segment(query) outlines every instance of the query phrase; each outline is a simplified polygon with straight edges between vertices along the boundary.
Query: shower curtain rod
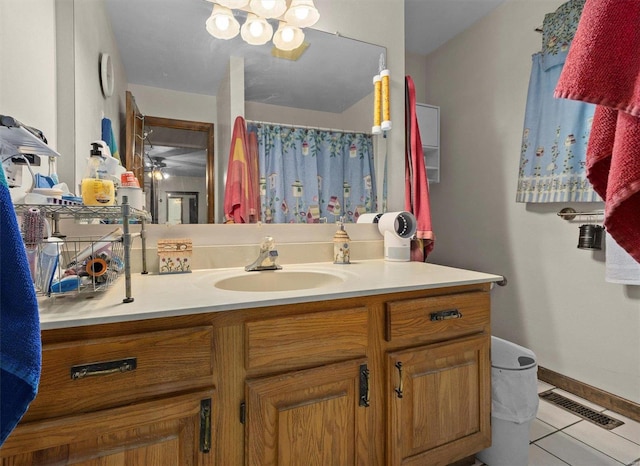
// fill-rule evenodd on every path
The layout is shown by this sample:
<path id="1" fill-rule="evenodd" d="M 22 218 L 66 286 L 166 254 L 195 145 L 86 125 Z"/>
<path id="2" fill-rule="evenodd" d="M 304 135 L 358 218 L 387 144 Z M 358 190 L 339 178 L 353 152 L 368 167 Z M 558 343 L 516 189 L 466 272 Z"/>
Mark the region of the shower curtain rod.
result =
<path id="1" fill-rule="evenodd" d="M 373 134 L 363 131 L 355 131 L 338 129 L 307 126 L 303 125 L 289 124 L 269 122 L 265 121 L 251 120 L 246 119 L 246 123 L 251 123 L 258 124 L 277 125 L 290 128 L 311 129 L 320 131 L 324 131 L 345 133 L 360 134 L 371 135 Z"/>

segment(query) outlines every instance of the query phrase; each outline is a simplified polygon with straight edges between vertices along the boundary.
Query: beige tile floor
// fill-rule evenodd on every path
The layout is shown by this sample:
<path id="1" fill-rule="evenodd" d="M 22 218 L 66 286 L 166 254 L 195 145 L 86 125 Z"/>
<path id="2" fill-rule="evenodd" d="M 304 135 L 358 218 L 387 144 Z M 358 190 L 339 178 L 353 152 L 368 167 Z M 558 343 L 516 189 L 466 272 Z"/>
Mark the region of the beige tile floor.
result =
<path id="1" fill-rule="evenodd" d="M 624 422 L 623 425 L 612 430 L 607 430 L 577 416 L 541 399 L 536 419 L 531 423 L 528 466 L 640 466 L 640 423 L 634 421 L 546 383 L 538 381 L 538 393 L 549 390 L 553 390 L 584 405 Z M 476 466 L 484 464 L 476 461 Z"/>

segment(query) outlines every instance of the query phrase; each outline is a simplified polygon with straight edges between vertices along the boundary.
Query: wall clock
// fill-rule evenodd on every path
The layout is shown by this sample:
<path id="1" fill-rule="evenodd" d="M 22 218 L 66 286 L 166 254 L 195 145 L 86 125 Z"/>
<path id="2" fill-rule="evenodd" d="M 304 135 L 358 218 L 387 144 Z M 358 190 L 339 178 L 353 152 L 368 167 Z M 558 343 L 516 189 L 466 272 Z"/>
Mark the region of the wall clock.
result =
<path id="1" fill-rule="evenodd" d="M 114 77 L 112 60 L 109 53 L 102 53 L 100 56 L 100 83 L 102 92 L 105 98 L 112 96 L 114 89 Z"/>

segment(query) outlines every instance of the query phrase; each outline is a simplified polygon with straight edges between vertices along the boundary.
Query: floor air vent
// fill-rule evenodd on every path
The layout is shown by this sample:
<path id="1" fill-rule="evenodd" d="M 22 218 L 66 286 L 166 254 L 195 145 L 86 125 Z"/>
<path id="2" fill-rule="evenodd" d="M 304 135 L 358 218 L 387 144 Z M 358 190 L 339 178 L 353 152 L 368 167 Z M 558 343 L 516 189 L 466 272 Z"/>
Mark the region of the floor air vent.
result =
<path id="1" fill-rule="evenodd" d="M 594 410 L 550 390 L 539 394 L 539 397 L 564 409 L 572 413 L 605 429 L 610 430 L 623 425 L 624 423 L 609 416 Z"/>

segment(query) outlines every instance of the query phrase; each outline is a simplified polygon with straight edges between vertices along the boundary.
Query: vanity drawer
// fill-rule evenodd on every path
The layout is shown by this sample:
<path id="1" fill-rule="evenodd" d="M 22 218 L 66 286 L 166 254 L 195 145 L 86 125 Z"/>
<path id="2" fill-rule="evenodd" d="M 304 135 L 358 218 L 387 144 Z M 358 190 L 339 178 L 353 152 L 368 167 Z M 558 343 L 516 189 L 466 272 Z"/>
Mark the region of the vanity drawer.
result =
<path id="1" fill-rule="evenodd" d="M 43 367 L 38 394 L 28 411 L 26 418 L 30 420 L 54 417 L 123 405 L 151 396 L 213 385 L 213 329 L 209 326 L 203 326 L 73 342 L 45 345 L 43 349 Z"/>
<path id="2" fill-rule="evenodd" d="M 490 318 L 490 298 L 488 292 L 470 292 L 457 294 L 388 302 L 386 306 L 386 316 L 385 339 L 389 342 L 406 344 L 419 343 L 446 339 L 489 330 Z"/>
<path id="3" fill-rule="evenodd" d="M 368 312 L 366 306 L 349 309 L 312 313 L 245 322 L 246 349 L 245 354 L 245 366 L 248 371 L 263 372 L 305 367 L 364 356 L 366 352 L 368 341 Z"/>

